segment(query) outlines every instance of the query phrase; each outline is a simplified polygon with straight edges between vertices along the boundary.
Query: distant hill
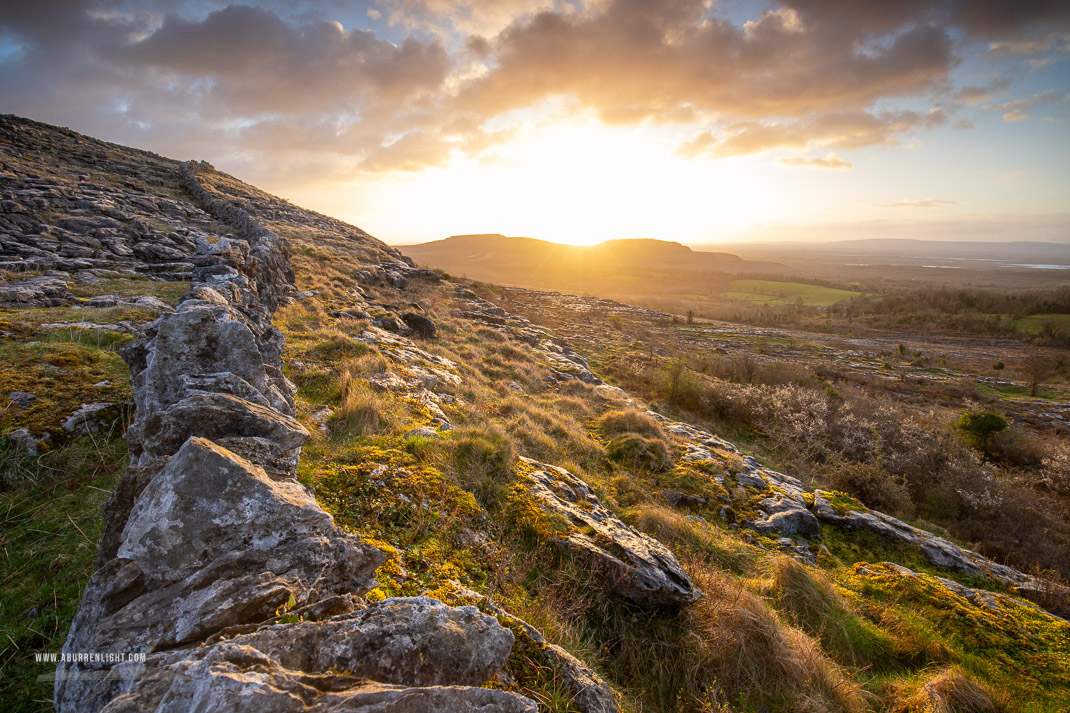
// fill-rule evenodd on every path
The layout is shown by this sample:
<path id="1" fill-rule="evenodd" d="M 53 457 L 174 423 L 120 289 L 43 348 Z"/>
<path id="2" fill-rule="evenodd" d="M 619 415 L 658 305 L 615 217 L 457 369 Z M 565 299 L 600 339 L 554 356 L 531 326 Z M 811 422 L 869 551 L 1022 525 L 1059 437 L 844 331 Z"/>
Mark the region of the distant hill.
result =
<path id="1" fill-rule="evenodd" d="M 652 239 L 610 240 L 591 246 L 570 246 L 527 237 L 508 237 L 498 234 L 454 235 L 444 240 L 402 247 L 405 253 L 421 264 L 477 279 L 535 286 L 562 286 L 562 282 L 610 279 L 621 274 L 640 276 L 646 274 L 655 279 L 659 271 L 762 273 L 778 270 L 781 266 L 770 262 L 747 261 L 734 254 L 721 252 L 697 252 L 679 243 Z"/>

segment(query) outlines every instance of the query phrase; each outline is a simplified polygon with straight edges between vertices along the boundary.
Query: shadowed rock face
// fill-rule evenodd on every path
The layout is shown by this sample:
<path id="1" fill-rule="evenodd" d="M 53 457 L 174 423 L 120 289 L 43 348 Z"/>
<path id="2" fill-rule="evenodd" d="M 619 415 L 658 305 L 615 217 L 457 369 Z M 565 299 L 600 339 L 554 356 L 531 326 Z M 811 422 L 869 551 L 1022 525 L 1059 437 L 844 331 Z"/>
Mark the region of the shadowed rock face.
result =
<path id="1" fill-rule="evenodd" d="M 136 412 L 127 436 L 134 460 L 109 499 L 98 565 L 85 590 L 63 652 L 149 652 L 145 663 L 72 662 L 59 665 L 54 693 L 58 712 L 226 710 L 247 711 L 510 711 L 534 713 L 534 703 L 514 694 L 477 688 L 501 669 L 513 646 L 513 633 L 472 607 L 453 608 L 431 599 L 392 599 L 366 607 L 357 597 L 375 586 L 374 572 L 386 556 L 357 537 L 342 532 L 293 475 L 308 432 L 292 417 L 294 387 L 282 374 L 282 335 L 271 324 L 272 312 L 294 292 L 285 243 L 241 209 L 225 203 L 199 184 L 196 173 L 206 166 L 183 166 L 182 180 L 215 218 L 237 227 L 245 239 L 196 240 L 192 288 L 177 309 L 158 318 L 122 353 L 131 368 Z M 279 612 L 288 607 L 306 620 L 279 624 Z"/>
<path id="2" fill-rule="evenodd" d="M 531 471 L 520 474 L 526 481 L 535 502 L 548 513 L 562 515 L 578 529 L 560 538 L 559 543 L 572 551 L 588 556 L 603 573 L 610 588 L 642 607 L 653 608 L 677 606 L 697 601 L 702 595 L 671 551 L 658 541 L 628 526 L 605 508 L 587 484 L 562 468 L 520 458 Z"/>

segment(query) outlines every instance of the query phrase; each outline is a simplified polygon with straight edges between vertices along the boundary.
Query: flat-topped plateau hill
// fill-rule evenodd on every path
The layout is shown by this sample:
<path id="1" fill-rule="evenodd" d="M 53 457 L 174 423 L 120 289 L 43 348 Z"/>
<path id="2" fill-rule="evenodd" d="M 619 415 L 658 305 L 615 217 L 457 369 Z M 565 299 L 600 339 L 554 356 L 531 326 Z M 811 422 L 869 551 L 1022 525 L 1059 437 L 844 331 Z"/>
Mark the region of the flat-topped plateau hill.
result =
<path id="1" fill-rule="evenodd" d="M 495 283 L 537 288 L 620 293 L 641 288 L 654 293 L 677 293 L 683 283 L 699 285 L 710 279 L 710 273 L 775 273 L 782 267 L 773 262 L 747 261 L 733 254 L 721 252 L 697 252 L 679 243 L 652 239 L 609 240 L 590 246 L 565 245 L 527 237 L 508 237 L 496 234 L 455 235 L 443 240 L 405 246 L 401 248 L 417 262 L 452 274 Z"/>
<path id="2" fill-rule="evenodd" d="M 776 432 L 760 414 L 761 390 L 721 380 L 716 393 L 676 340 L 657 341 L 678 326 L 669 315 L 611 302 L 470 283 L 421 267 L 360 229 L 273 197 L 200 161 L 179 162 L 20 118 L 0 116 L 0 494 L 2 510 L 0 689 L 4 711 L 497 711 L 607 713 L 618 711 L 1059 711 L 1070 688 L 1070 638 L 1065 589 L 1018 559 L 973 547 L 987 542 L 927 524 L 895 488 L 933 494 L 922 506 L 970 507 L 954 489 L 989 485 L 975 507 L 999 507 L 993 472 L 978 450 L 903 412 L 878 421 L 846 383 L 811 384 L 838 405 L 783 393 L 768 406 L 785 420 Z M 944 442 L 946 451 L 911 449 L 903 469 L 957 478 L 943 488 L 907 480 L 884 487 L 855 435 L 880 433 L 883 460 L 908 443 Z M 844 475 L 831 486 L 758 438 L 766 429 L 796 451 L 811 443 Z M 719 404 L 746 418 L 751 431 L 720 434 L 710 408 Z M 1061 530 L 1043 533 L 1057 547 Z"/>

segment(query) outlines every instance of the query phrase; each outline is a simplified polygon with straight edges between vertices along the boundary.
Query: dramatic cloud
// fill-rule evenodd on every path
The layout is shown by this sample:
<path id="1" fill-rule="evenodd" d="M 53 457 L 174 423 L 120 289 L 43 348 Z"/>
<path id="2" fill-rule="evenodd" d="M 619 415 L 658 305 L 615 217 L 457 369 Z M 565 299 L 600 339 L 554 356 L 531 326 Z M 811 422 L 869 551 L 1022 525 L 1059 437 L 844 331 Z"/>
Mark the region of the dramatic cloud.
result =
<path id="1" fill-rule="evenodd" d="M 872 205 L 879 207 L 894 208 L 938 208 L 946 206 L 960 204 L 956 201 L 943 199 L 933 199 L 911 200 L 907 199 L 899 201 L 887 203 L 877 203 Z"/>
<path id="2" fill-rule="evenodd" d="M 425 44 L 409 38 L 399 46 L 376 38 L 373 32 L 345 29 L 337 22 L 324 22 L 291 28 L 272 12 L 234 5 L 213 13 L 197 23 L 170 16 L 156 32 L 114 55 L 125 63 L 137 63 L 164 74 L 168 81 L 176 74 L 188 81 L 204 80 L 207 84 L 203 93 L 210 110 L 248 115 L 261 112 L 274 113 L 282 107 L 298 108 L 303 113 L 362 110 L 369 103 L 402 103 L 441 88 L 451 64 L 444 48 L 437 43 Z"/>
<path id="3" fill-rule="evenodd" d="M 608 122 L 673 121 L 695 118 L 749 120 L 868 108 L 880 99 L 918 95 L 943 88 L 953 62 L 951 40 L 943 29 L 928 26 L 907 28 L 885 45 L 858 51 L 865 34 L 828 31 L 823 25 L 810 29 L 785 12 L 767 12 L 743 28 L 707 14 L 702 0 L 676 0 L 655 4 L 619 0 L 608 3 L 595 14 L 542 14 L 506 30 L 493 42 L 498 65 L 461 92 L 460 107 L 484 116 L 522 107 L 556 96 L 567 95 Z"/>
<path id="4" fill-rule="evenodd" d="M 844 160 L 832 151 L 823 157 L 809 157 L 805 156 L 789 157 L 782 157 L 778 159 L 778 163 L 786 166 L 824 169 L 829 170 L 850 170 L 853 165 L 849 162 Z"/>
<path id="5" fill-rule="evenodd" d="M 1038 105 L 1065 97 L 1052 92 L 1002 104 L 991 104 L 1008 87 L 1005 78 L 956 88 L 953 73 L 970 47 L 991 57 L 1044 59 L 1066 53 L 1070 13 L 1062 0 L 967 0 L 876 2 L 869 0 L 785 0 L 744 20 L 721 15 L 720 4 L 702 0 L 390 0 L 226 3 L 171 0 L 8 0 L 0 5 L 0 93 L 5 109 L 62 124 L 77 116 L 79 128 L 182 155 L 247 157 L 248 162 L 275 166 L 277 171 L 342 175 L 373 171 L 412 171 L 493 149 L 525 121 L 580 113 L 614 125 L 665 127 L 683 141 L 678 153 L 700 159 L 782 150 L 848 151 L 902 143 L 904 138 L 946 123 L 969 126 L 960 109 L 984 103 L 1008 120 L 1023 119 Z"/>

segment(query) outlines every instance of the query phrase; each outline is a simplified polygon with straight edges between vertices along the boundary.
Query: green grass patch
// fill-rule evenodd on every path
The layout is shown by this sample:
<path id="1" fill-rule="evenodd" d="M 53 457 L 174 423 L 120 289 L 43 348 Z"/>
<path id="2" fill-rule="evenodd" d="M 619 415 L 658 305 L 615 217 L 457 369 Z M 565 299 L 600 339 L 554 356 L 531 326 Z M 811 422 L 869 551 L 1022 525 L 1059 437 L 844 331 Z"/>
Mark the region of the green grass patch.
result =
<path id="1" fill-rule="evenodd" d="M 1061 390 L 1044 385 L 1038 386 L 1035 398 L 1030 396 L 1030 386 L 1021 384 L 1001 384 L 997 385 L 975 382 L 975 388 L 979 393 L 1008 399 L 1019 398 L 1030 398 L 1059 399 L 1065 396 Z"/>
<path id="2" fill-rule="evenodd" d="M 1065 710 L 1066 695 L 1070 688 L 1070 625 L 1030 606 L 1019 604 L 1008 598 L 1001 598 L 993 609 L 958 595 L 930 575 L 902 576 L 887 566 L 877 564 L 864 571 L 858 567 L 846 581 L 847 585 L 868 599 L 872 599 L 905 617 L 920 617 L 931 625 L 930 634 L 947 645 L 952 661 L 999 690 L 1011 695 L 1016 702 L 1018 711 L 1052 713 Z"/>
<path id="3" fill-rule="evenodd" d="M 0 434 L 26 426 L 35 436 L 45 432 L 62 433 L 61 422 L 84 403 L 99 402 L 124 402 L 130 397 L 129 370 L 115 350 L 116 345 L 108 343 L 100 345 L 70 342 L 67 330 L 56 330 L 63 341 L 42 341 L 36 344 L 10 341 L 0 342 L 0 395 L 5 403 L 0 413 Z M 38 397 L 27 407 L 21 407 L 6 399 L 10 391 L 25 391 Z M 86 341 L 97 339 L 93 334 L 85 334 Z"/>
<path id="4" fill-rule="evenodd" d="M 115 294 L 126 296 L 135 296 L 148 295 L 155 296 L 173 306 L 177 306 L 179 300 L 189 287 L 189 283 L 184 281 L 156 281 L 140 277 L 124 277 L 126 278 L 106 279 L 96 284 L 79 284 L 71 283 L 69 289 L 75 296 L 87 298 L 104 295 Z"/>
<path id="5" fill-rule="evenodd" d="M 1015 320 L 1015 325 L 1019 331 L 1030 334 L 1040 334 L 1045 331 L 1051 331 L 1057 334 L 1070 334 L 1070 314 L 1035 314 Z"/>
<path id="6" fill-rule="evenodd" d="M 795 282 L 748 279 L 742 279 L 729 282 L 730 289 L 721 295 L 762 304 L 794 304 L 800 297 L 805 306 L 828 306 L 858 296 L 859 292 Z"/>
<path id="7" fill-rule="evenodd" d="M 70 443 L 37 459 L 28 457 L 0 439 L 0 469 L 15 473 L 21 488 L 0 493 L 0 621 L 0 699 L 6 712 L 52 711 L 52 681 L 37 681 L 39 676 L 53 673 L 56 665 L 34 662 L 34 653 L 59 653 L 86 582 L 91 573 L 103 522 L 99 510 L 126 462 L 126 443 L 119 437 L 106 442 L 83 439 Z"/>

